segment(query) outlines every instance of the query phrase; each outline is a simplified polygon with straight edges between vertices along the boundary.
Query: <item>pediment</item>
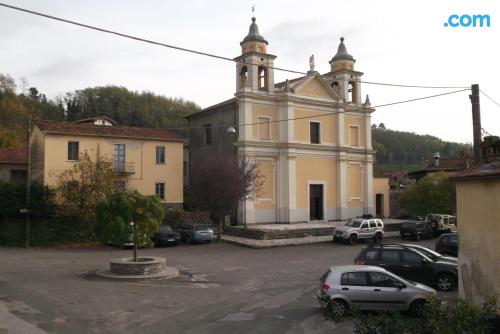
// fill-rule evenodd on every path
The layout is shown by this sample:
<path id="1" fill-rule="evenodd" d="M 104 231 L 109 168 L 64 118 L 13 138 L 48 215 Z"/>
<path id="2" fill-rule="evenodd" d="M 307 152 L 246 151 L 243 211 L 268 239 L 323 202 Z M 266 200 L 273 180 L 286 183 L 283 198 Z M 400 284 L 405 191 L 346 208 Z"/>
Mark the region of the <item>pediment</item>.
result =
<path id="1" fill-rule="evenodd" d="M 318 76 L 311 76 L 298 84 L 294 89 L 295 93 L 299 95 L 311 97 L 316 97 L 324 99 L 329 99 L 338 100 L 339 98 L 338 94 L 331 88 L 325 80 Z"/>

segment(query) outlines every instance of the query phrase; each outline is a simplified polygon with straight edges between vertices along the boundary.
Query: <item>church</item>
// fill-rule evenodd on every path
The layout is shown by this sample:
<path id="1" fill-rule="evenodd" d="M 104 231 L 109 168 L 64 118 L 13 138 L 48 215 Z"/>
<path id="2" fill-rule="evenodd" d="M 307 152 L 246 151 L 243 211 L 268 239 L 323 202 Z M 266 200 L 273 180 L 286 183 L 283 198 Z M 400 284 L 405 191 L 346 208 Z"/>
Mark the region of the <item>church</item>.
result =
<path id="1" fill-rule="evenodd" d="M 190 153 L 191 159 L 202 153 L 217 151 L 257 161 L 265 182 L 255 199 L 240 203 L 237 217 L 237 224 L 268 223 L 294 223 L 315 221 L 342 220 L 367 214 L 378 215 L 379 197 L 374 195 L 373 160 L 374 154 L 371 137 L 371 115 L 374 111 L 367 96 L 363 99 L 361 93 L 361 72 L 354 70 L 355 59 L 348 53 L 344 38 L 340 38 L 338 49 L 329 62 L 331 71 L 322 75 L 314 70 L 314 56 L 310 57 L 310 69 L 305 75 L 278 83 L 274 81 L 274 64 L 276 56 L 268 53 L 268 42 L 260 33 L 254 16 L 247 35 L 241 42 L 241 55 L 235 58 L 235 76 L 236 90 L 233 98 L 202 110 L 188 117 L 190 129 Z M 233 125 L 237 133 L 229 133 L 225 130 Z"/>

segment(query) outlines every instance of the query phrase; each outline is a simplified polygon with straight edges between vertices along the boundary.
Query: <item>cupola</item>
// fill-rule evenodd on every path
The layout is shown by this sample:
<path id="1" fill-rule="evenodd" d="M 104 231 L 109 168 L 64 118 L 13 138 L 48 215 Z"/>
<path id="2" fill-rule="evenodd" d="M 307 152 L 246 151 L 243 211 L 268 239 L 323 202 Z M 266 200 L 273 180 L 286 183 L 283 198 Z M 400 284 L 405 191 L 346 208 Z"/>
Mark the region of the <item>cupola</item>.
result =
<path id="1" fill-rule="evenodd" d="M 348 53 L 346 46 L 344 43 L 344 37 L 341 37 L 337 52 L 334 57 L 330 60 L 331 72 L 335 72 L 341 70 L 354 70 L 354 66 L 355 60 L 352 55 Z"/>
<path id="2" fill-rule="evenodd" d="M 250 52 L 255 52 L 264 54 L 267 53 L 267 47 L 268 43 L 266 39 L 260 34 L 259 29 L 256 23 L 256 18 L 252 16 L 252 22 L 249 28 L 249 31 L 247 35 L 240 44 L 242 48 L 242 54 Z"/>

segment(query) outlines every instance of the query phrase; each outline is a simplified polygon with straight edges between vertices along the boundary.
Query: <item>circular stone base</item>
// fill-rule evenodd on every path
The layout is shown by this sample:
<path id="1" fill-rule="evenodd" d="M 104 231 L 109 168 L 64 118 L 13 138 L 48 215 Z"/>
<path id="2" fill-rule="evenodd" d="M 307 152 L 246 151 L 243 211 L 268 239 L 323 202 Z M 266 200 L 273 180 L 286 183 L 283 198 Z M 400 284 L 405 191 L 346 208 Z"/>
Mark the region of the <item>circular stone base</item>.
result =
<path id="1" fill-rule="evenodd" d="M 138 257 L 136 263 L 131 256 L 126 258 L 122 258 L 114 259 L 110 261 L 110 270 L 113 274 L 122 275 L 153 275 L 161 273 L 165 270 L 166 266 L 166 259 L 159 257 Z"/>
<path id="2" fill-rule="evenodd" d="M 96 271 L 96 275 L 101 277 L 117 279 L 143 279 L 166 278 L 173 278 L 179 276 L 179 270 L 174 267 L 165 267 L 165 270 L 162 272 L 154 274 L 142 275 L 124 275 L 112 273 L 109 269 L 104 269 Z"/>

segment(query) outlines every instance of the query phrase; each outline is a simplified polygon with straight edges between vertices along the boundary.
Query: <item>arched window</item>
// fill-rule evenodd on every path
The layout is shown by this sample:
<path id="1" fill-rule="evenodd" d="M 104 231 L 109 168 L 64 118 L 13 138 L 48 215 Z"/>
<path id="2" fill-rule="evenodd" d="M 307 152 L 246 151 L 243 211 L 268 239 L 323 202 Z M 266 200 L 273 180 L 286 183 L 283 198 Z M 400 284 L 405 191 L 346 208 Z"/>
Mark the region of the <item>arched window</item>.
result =
<path id="1" fill-rule="evenodd" d="M 267 70 L 265 67 L 261 66 L 259 66 L 258 69 L 258 88 L 261 89 L 266 89 L 267 87 Z"/>
<path id="2" fill-rule="evenodd" d="M 347 101 L 354 102 L 358 101 L 357 100 L 357 90 L 355 82 L 351 81 L 349 81 L 348 84 L 348 90 Z"/>
<path id="3" fill-rule="evenodd" d="M 240 75 L 240 87 L 245 87 L 247 82 L 248 76 L 248 71 L 247 66 L 242 66 L 240 72 L 239 77 Z"/>

